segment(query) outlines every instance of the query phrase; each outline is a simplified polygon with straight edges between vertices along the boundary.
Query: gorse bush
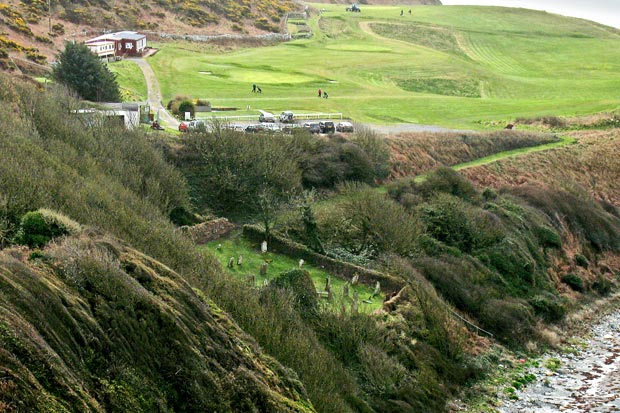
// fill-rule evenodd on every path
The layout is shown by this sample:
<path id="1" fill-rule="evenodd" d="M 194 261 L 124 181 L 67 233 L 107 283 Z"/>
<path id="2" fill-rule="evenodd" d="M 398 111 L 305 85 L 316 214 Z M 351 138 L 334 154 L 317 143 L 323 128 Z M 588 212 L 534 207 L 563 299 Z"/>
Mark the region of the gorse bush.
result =
<path id="1" fill-rule="evenodd" d="M 37 247 L 41 247 L 48 243 L 51 239 L 65 235 L 75 235 L 81 231 L 81 226 L 77 223 L 66 217 L 49 210 L 43 209 L 26 213 L 21 219 L 19 228 L 16 235 L 16 242 L 20 244 L 27 245 L 32 248 Z"/>

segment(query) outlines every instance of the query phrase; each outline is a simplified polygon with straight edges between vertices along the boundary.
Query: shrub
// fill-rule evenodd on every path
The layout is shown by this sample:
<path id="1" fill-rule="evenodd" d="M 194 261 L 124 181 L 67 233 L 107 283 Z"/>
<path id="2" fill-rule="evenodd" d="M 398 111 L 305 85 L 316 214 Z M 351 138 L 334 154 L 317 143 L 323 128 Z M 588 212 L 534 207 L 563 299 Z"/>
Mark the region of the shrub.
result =
<path id="1" fill-rule="evenodd" d="M 576 254 L 574 258 L 575 264 L 583 268 L 587 268 L 589 267 L 589 263 L 588 259 L 584 256 L 580 254 Z"/>
<path id="2" fill-rule="evenodd" d="M 562 281 L 566 284 L 572 289 L 579 292 L 583 292 L 584 290 L 584 283 L 582 279 L 582 278 L 575 274 L 571 273 L 567 274 L 562 277 Z"/>
<path id="3" fill-rule="evenodd" d="M 180 207 L 176 207 L 171 211 L 169 216 L 172 223 L 173 223 L 177 226 L 191 226 L 196 224 L 200 222 L 200 219 L 194 214 L 189 211 L 183 206 L 178 206 Z"/>
<path id="4" fill-rule="evenodd" d="M 524 301 L 511 298 L 505 299 L 491 299 L 484 303 L 482 310 L 480 314 L 480 319 L 485 327 L 501 338 L 510 342 L 521 343 L 532 339 L 532 335 L 534 331 L 532 308 Z"/>
<path id="5" fill-rule="evenodd" d="M 16 238 L 16 242 L 34 248 L 41 247 L 47 244 L 51 239 L 68 234 L 75 234 L 82 230 L 80 225 L 68 218 L 55 212 L 43 209 L 29 212 L 22 217 Z"/>
<path id="6" fill-rule="evenodd" d="M 547 322 L 556 322 L 563 318 L 567 310 L 565 301 L 560 298 L 551 294 L 540 294 L 528 299 L 528 303 L 533 307 L 536 314 L 543 317 Z"/>
<path id="7" fill-rule="evenodd" d="M 441 194 L 428 202 L 418 206 L 416 211 L 419 218 L 425 227 L 425 232 L 442 243 L 455 247 L 464 252 L 471 252 L 474 245 L 474 230 L 470 224 L 466 211 L 468 207 L 462 200 L 453 196 L 445 194 Z"/>
<path id="8" fill-rule="evenodd" d="M 541 246 L 545 247 L 554 248 L 562 248 L 562 241 L 560 235 L 553 229 L 547 226 L 536 226 L 534 229 L 534 233 L 537 239 Z"/>
<path id="9" fill-rule="evenodd" d="M 317 316 L 318 312 L 318 297 L 315 287 L 308 271 L 297 269 L 293 269 L 280 274 L 270 282 L 270 288 L 278 288 L 290 291 L 293 295 L 296 303 L 296 307 L 303 318 L 312 318 Z"/>
<path id="10" fill-rule="evenodd" d="M 183 116 L 186 112 L 190 112 L 190 116 L 194 118 L 195 112 L 195 106 L 192 101 L 187 100 L 183 100 L 185 101 L 180 102 L 178 108 L 178 113 L 176 114 Z"/>
<path id="11" fill-rule="evenodd" d="M 592 284 L 592 289 L 598 293 L 599 294 L 605 296 L 610 294 L 612 290 L 613 285 L 610 280 L 609 280 L 605 277 L 602 275 L 598 275 L 596 279 Z"/>
<path id="12" fill-rule="evenodd" d="M 478 194 L 472 183 L 467 179 L 452 169 L 447 167 L 440 167 L 429 173 L 425 181 L 418 185 L 419 191 L 427 197 L 431 196 L 438 193 L 446 193 L 470 202 L 478 200 Z"/>

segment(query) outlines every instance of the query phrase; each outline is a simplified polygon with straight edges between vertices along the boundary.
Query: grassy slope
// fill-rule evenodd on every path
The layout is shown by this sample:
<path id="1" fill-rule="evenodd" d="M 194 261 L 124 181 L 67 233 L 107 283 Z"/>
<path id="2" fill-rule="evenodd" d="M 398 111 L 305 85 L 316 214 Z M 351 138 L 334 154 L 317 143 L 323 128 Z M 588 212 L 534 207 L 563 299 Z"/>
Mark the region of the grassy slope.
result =
<path id="1" fill-rule="evenodd" d="M 178 44 L 161 44 L 162 51 L 149 60 L 159 77 L 165 99 L 180 94 L 209 99 L 214 105 L 269 110 L 275 112 L 286 109 L 301 111 L 340 111 L 360 121 L 383 123 L 410 122 L 475 127 L 478 120 L 511 120 L 518 116 L 589 113 L 617 108 L 620 101 L 614 93 L 620 85 L 620 52 L 615 46 L 620 36 L 617 31 L 586 21 L 526 10 L 482 7 L 416 7 L 413 16 L 398 17 L 400 7 L 366 6 L 361 14 L 344 13 L 341 5 L 322 5 L 326 12 L 308 22 L 316 34 L 312 39 L 294 41 L 269 47 L 220 52 L 207 49 L 198 53 Z M 250 93 L 252 83 L 258 83 L 264 91 L 260 96 Z M 316 99 L 318 87 L 331 93 L 329 99 Z M 483 98 L 462 98 L 464 88 L 469 91 L 466 95 L 477 94 Z"/>
<path id="2" fill-rule="evenodd" d="M 482 186 L 498 187 L 509 186 L 519 186 L 527 183 L 537 185 L 548 185 L 552 187 L 566 187 L 570 189 L 576 183 L 586 189 L 594 198 L 604 200 L 616 205 L 620 204 L 620 193 L 617 183 L 620 178 L 620 168 L 617 161 L 617 154 L 620 149 L 620 134 L 617 129 L 608 131 L 596 131 L 574 132 L 569 139 L 577 140 L 577 144 L 558 150 L 542 153 L 532 154 L 527 157 L 519 157 L 501 160 L 497 163 L 475 167 L 463 172 L 468 178 Z"/>
<path id="3" fill-rule="evenodd" d="M 113 73 L 117 74 L 117 80 L 122 87 L 123 100 L 128 101 L 147 101 L 147 90 L 145 78 L 142 72 L 135 62 L 125 60 L 109 64 L 108 67 Z"/>

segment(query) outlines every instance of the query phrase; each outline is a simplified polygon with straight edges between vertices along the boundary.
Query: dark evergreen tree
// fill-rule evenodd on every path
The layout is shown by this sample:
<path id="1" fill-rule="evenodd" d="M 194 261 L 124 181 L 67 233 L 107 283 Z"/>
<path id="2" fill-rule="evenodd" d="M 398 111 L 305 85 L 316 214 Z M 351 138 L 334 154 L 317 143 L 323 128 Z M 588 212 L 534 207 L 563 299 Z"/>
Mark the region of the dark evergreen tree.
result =
<path id="1" fill-rule="evenodd" d="M 77 43 L 65 43 L 65 50 L 58 56 L 58 64 L 54 67 L 53 74 L 53 79 L 73 89 L 84 99 L 92 101 L 120 102 L 121 98 L 118 84 L 116 81 L 116 75 L 112 73 L 102 61 L 83 44 Z"/>

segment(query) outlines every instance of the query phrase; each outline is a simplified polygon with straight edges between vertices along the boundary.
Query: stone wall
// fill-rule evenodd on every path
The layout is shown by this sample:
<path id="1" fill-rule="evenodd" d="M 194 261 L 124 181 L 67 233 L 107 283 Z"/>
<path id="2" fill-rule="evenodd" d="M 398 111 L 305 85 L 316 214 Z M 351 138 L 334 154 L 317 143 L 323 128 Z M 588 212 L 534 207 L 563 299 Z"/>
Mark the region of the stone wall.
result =
<path id="1" fill-rule="evenodd" d="M 213 220 L 204 222 L 193 226 L 184 226 L 180 228 L 197 244 L 203 244 L 218 239 L 227 234 L 236 227 L 225 218 L 218 218 Z"/>

